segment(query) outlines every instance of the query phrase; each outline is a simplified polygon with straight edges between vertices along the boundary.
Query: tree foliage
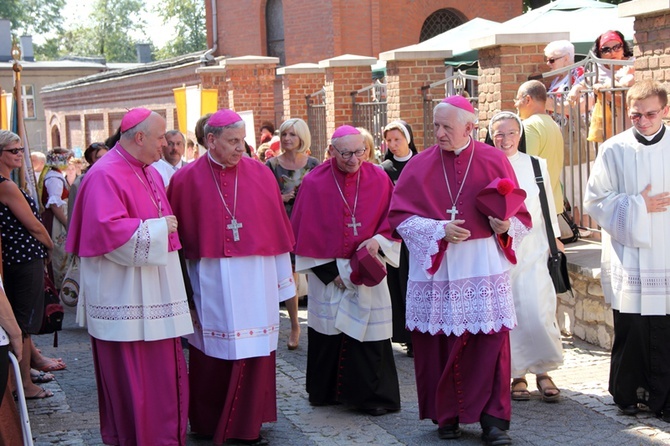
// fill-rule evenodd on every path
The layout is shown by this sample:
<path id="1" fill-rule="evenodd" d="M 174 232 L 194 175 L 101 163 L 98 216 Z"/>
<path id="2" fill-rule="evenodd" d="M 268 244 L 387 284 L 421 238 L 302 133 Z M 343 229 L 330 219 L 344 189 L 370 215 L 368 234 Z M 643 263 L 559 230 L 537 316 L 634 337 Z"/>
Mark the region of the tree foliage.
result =
<path id="1" fill-rule="evenodd" d="M 134 35 L 139 34 L 143 40 L 148 40 L 143 30 L 146 24 L 144 17 L 147 13 L 142 0 L 95 0 L 92 5 L 92 13 L 73 28 L 65 30 L 61 29 L 56 33 L 51 33 L 52 37 L 47 38 L 43 44 L 35 46 L 36 60 L 48 60 L 70 55 L 89 57 L 103 57 L 109 62 L 135 62 L 137 58 L 135 45 L 137 40 L 130 35 L 132 30 Z"/>
<path id="2" fill-rule="evenodd" d="M 0 18 L 5 18 L 10 20 L 12 29 L 15 35 L 23 35 L 42 34 L 52 32 L 60 32 L 63 28 L 63 19 L 61 15 L 61 11 L 65 4 L 65 0 L 2 0 L 0 3 Z"/>
<path id="3" fill-rule="evenodd" d="M 157 59 L 163 59 L 203 50 L 207 48 L 204 0 L 162 0 L 154 12 L 160 16 L 166 26 L 173 26 L 175 31 L 175 37 L 157 52 Z"/>

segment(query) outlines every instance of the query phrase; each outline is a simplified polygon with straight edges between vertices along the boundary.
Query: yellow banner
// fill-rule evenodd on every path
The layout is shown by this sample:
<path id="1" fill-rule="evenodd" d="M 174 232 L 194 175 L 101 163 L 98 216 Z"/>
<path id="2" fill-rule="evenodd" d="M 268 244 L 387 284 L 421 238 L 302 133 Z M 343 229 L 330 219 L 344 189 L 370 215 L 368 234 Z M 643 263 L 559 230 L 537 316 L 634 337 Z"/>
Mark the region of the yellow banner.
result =
<path id="1" fill-rule="evenodd" d="M 3 91 L 0 97 L 0 129 L 5 130 L 10 130 L 10 117 L 9 108 L 8 104 L 11 104 L 11 94 Z"/>
<path id="2" fill-rule="evenodd" d="M 185 135 L 187 131 L 187 115 L 186 92 L 186 87 L 173 88 L 176 107 L 178 123 L 179 130 Z"/>
<path id="3" fill-rule="evenodd" d="M 202 116 L 208 113 L 214 113 L 217 111 L 218 93 L 218 89 L 201 89 L 201 106 L 200 115 Z"/>

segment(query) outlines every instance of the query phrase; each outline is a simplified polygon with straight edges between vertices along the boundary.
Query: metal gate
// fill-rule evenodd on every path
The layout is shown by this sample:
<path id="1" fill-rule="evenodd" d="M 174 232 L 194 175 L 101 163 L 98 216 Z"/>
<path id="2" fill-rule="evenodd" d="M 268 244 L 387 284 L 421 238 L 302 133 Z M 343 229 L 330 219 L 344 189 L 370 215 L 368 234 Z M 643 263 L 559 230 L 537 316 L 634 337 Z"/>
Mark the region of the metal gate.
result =
<path id="1" fill-rule="evenodd" d="M 386 85 L 377 80 L 373 84 L 351 93 L 352 101 L 353 125 L 357 127 L 362 127 L 368 130 L 372 134 L 376 148 L 380 147 L 383 140 L 383 129 L 387 123 L 387 106 Z"/>
<path id="2" fill-rule="evenodd" d="M 477 108 L 478 100 L 478 76 L 467 74 L 459 69 L 455 74 L 444 79 L 425 86 L 421 87 L 421 91 L 423 99 L 423 118 L 424 140 L 424 147 L 429 147 L 433 144 L 434 138 L 433 111 L 434 107 L 446 97 L 457 95 L 461 95 L 467 97 L 475 108 Z M 433 91 L 431 90 L 444 85 L 444 89 Z M 476 128 L 473 137 L 477 139 Z"/>
<path id="3" fill-rule="evenodd" d="M 326 126 L 326 93 L 324 87 L 321 90 L 306 96 L 307 112 L 307 123 L 310 131 L 311 139 L 311 155 L 321 161 L 323 161 L 328 145 Z"/>

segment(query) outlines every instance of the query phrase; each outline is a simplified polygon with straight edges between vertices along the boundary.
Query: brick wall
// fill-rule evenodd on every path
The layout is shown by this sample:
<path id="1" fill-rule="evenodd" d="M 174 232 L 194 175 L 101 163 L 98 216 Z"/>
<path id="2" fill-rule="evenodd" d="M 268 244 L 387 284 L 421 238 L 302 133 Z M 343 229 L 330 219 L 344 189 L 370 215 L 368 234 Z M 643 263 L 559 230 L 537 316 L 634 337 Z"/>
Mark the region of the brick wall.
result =
<path id="1" fill-rule="evenodd" d="M 350 92 L 360 89 L 371 84 L 372 80 L 370 65 L 365 66 L 326 67 L 325 71 L 325 80 L 324 85 L 326 93 L 327 136 L 331 136 L 336 128 L 342 125 L 347 124 L 351 125 L 353 120 L 351 99 Z"/>
<path id="2" fill-rule="evenodd" d="M 344 54 L 357 54 L 376 57 L 380 52 L 418 43 L 422 26 L 428 16 L 439 9 L 450 8 L 466 20 L 478 17 L 501 22 L 512 18 L 522 13 L 522 0 L 501 1 L 497 0 L 480 0 L 466 4 L 458 0 L 333 0 L 282 0 L 283 9 L 286 64 L 313 62 Z M 239 0 L 234 2 L 218 0 L 218 55 L 227 55 L 233 57 L 248 55 L 267 55 L 265 11 L 267 0 Z M 210 2 L 206 1 L 207 16 L 211 20 Z"/>
<path id="3" fill-rule="evenodd" d="M 406 121 L 412 127 L 416 148 L 421 150 L 432 145 L 435 141 L 424 141 L 423 114 L 423 98 L 421 92 L 421 87 L 445 78 L 444 59 L 429 60 L 387 61 L 387 108 L 388 122 L 399 119 Z"/>
<path id="4" fill-rule="evenodd" d="M 636 79 L 653 79 L 665 84 L 666 88 L 670 87 L 670 11 L 666 10 L 665 11 L 653 14 L 636 17 L 634 24 L 635 30 L 634 48 Z"/>
<path id="5" fill-rule="evenodd" d="M 200 69 L 197 71 L 200 76 L 201 85 L 203 89 L 218 89 L 217 102 L 217 110 L 225 108 L 230 108 L 228 105 L 228 84 L 226 81 L 226 69 L 219 67 L 208 68 Z"/>
<path id="6" fill-rule="evenodd" d="M 274 107 L 274 95 L 275 63 L 263 64 L 234 65 L 226 66 L 226 81 L 228 93 L 228 106 L 238 112 L 247 111 L 253 111 L 255 129 L 259 129 L 263 121 L 275 122 Z"/>
<path id="7" fill-rule="evenodd" d="M 307 121 L 307 109 L 305 97 L 322 89 L 324 85 L 324 72 L 318 72 L 316 73 L 283 74 L 282 78 L 283 92 L 283 120 L 291 118 L 300 118 Z"/>
<path id="8" fill-rule="evenodd" d="M 499 45 L 479 49 L 479 118 L 480 136 L 483 137 L 489 120 L 497 113 L 502 110 L 514 110 L 514 101 L 519 85 L 528 80 L 528 76 L 546 71 L 543 52 L 546 42 L 537 44 Z"/>

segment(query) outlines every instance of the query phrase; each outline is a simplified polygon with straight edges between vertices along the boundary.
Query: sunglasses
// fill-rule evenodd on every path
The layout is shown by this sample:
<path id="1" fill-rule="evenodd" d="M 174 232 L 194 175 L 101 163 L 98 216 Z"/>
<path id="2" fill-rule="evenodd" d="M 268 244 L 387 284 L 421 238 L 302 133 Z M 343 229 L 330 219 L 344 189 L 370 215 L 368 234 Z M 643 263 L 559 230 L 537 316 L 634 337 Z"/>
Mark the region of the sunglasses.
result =
<path id="1" fill-rule="evenodd" d="M 621 50 L 623 48 L 623 44 L 619 43 L 611 47 L 602 47 L 600 50 L 601 54 L 607 54 Z"/>
<path id="2" fill-rule="evenodd" d="M 18 147 L 20 148 L 8 149 L 3 149 L 0 151 L 4 152 L 8 152 L 15 155 L 24 152 L 24 148 L 22 147 Z"/>
<path id="3" fill-rule="evenodd" d="M 556 63 L 554 62 L 558 60 L 566 56 L 564 55 L 562 56 L 561 56 L 553 58 L 549 58 L 545 61 L 550 64 Z"/>
<path id="4" fill-rule="evenodd" d="M 630 120 L 634 123 L 635 123 L 639 122 L 642 117 L 644 117 L 648 120 L 650 121 L 655 119 L 659 114 L 662 110 L 657 110 L 659 111 L 652 111 L 644 113 L 630 113 L 629 116 Z"/>

